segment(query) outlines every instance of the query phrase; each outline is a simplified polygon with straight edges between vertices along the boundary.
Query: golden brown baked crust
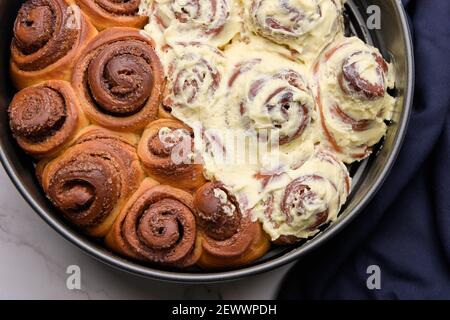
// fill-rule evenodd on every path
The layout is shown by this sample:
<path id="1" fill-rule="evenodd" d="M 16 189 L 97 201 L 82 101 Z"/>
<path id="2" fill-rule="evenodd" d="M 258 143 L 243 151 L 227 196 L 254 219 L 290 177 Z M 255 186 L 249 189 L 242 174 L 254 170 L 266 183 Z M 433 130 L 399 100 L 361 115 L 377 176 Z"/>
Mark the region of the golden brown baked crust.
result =
<path id="1" fill-rule="evenodd" d="M 43 81 L 54 79 L 70 81 L 74 63 L 80 53 L 87 44 L 97 33 L 95 27 L 89 22 L 85 16 L 62 0 L 29 0 L 22 5 L 15 22 L 14 29 L 14 35 L 11 45 L 10 73 L 14 85 L 18 90 Z"/>
<path id="2" fill-rule="evenodd" d="M 163 69 L 158 57 L 152 47 L 152 40 L 142 35 L 136 28 L 110 28 L 101 32 L 85 49 L 76 63 L 72 79 L 72 83 L 80 99 L 84 112 L 91 121 L 106 128 L 122 131 L 138 131 L 144 129 L 147 124 L 156 119 L 162 90 L 164 83 Z"/>
<path id="3" fill-rule="evenodd" d="M 260 224 L 251 220 L 250 213 L 241 213 L 238 202 L 225 188 L 221 183 L 209 182 L 200 188 L 196 193 L 194 197 L 194 205 L 196 210 L 197 222 L 199 226 L 202 242 L 203 250 L 198 265 L 206 269 L 235 267 L 247 264 L 257 259 L 265 254 L 270 249 L 270 243 L 263 231 Z"/>
<path id="4" fill-rule="evenodd" d="M 136 139 L 133 135 L 118 134 L 95 126 L 90 126 L 82 131 L 74 144 L 58 157 L 50 161 L 44 160 L 38 165 L 37 172 L 40 181 L 47 196 L 57 209 L 61 211 L 68 220 L 89 235 L 97 237 L 102 237 L 106 235 L 124 204 L 144 179 L 144 174 L 137 156 L 135 147 Z"/>
<path id="5" fill-rule="evenodd" d="M 201 253 L 201 249 L 193 210 L 193 199 L 190 193 L 166 185 L 162 185 L 148 177 L 142 183 L 140 187 L 127 203 L 120 214 L 106 238 L 106 245 L 113 250 L 131 258 L 147 262 L 176 267 L 186 267 L 194 265 L 197 261 Z"/>
<path id="6" fill-rule="evenodd" d="M 112 27 L 125 27 L 142 28 L 147 24 L 149 17 L 138 14 L 140 2 L 141 0 L 115 1 L 113 0 L 71 0 L 77 4 L 90 19 L 94 26 L 100 31 Z"/>
<path id="7" fill-rule="evenodd" d="M 142 135 L 138 148 L 138 154 L 148 175 L 163 184 L 167 184 L 176 187 L 189 191 L 193 191 L 205 183 L 206 181 L 203 175 L 203 167 L 199 164 L 193 164 L 193 159 L 190 158 L 193 148 L 192 130 L 184 124 L 176 120 L 168 119 L 160 119 L 151 123 L 145 130 Z"/>
<path id="8" fill-rule="evenodd" d="M 16 94 L 9 106 L 8 111 L 11 129 L 16 140 L 21 147 L 28 153 L 36 158 L 50 157 L 56 154 L 73 141 L 77 133 L 84 127 L 88 125 L 88 121 L 81 109 L 80 103 L 69 82 L 58 80 L 50 80 L 31 87 L 25 88 Z"/>

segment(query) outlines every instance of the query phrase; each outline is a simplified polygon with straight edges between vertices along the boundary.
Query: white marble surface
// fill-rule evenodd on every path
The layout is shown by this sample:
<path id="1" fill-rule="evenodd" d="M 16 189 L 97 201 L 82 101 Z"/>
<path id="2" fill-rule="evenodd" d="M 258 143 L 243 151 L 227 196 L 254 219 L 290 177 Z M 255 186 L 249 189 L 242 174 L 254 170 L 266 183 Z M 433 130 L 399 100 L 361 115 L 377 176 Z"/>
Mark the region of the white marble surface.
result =
<path id="1" fill-rule="evenodd" d="M 86 255 L 79 249 L 68 242 L 47 225 L 29 206 L 14 187 L 0 165 L 0 299 L 273 299 L 281 279 L 290 266 L 285 267 L 271 272 L 246 279 L 227 283 L 203 285 L 188 285 L 168 283 L 145 279 L 128 274 L 105 265 Z M 69 290 L 66 286 L 67 275 L 66 270 L 69 265 L 78 265 L 81 270 L 81 290 Z"/>

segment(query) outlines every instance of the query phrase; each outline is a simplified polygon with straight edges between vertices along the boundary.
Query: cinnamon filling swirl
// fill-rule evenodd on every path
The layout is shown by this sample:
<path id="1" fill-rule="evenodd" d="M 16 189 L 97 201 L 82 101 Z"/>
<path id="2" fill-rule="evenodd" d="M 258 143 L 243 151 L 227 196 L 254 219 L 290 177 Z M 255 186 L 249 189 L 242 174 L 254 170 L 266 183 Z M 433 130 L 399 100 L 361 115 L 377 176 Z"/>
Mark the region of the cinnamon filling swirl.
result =
<path id="1" fill-rule="evenodd" d="M 78 40 L 80 32 L 77 28 L 69 28 L 71 16 L 67 4 L 62 0 L 31 0 L 24 3 L 19 12 L 14 25 L 14 36 L 12 44 L 12 50 L 13 60 L 15 56 L 20 57 L 20 59 L 15 59 L 18 66 L 21 70 L 27 71 L 31 71 L 43 69 L 57 61 L 66 55 L 75 45 Z"/>

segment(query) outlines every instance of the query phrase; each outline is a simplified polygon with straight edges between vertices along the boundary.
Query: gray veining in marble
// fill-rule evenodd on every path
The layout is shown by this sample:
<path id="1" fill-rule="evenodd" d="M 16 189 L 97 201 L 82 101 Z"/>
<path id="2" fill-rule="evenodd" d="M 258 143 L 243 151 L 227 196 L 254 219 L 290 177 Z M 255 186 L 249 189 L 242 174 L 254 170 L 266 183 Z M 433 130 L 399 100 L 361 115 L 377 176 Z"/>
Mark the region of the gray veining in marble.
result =
<path id="1" fill-rule="evenodd" d="M 0 295 L 0 299 L 272 299 L 283 276 L 287 271 L 290 265 L 271 272 L 246 279 L 227 283 L 204 285 L 188 285 L 168 283 L 145 279 L 128 274 L 105 265 L 88 256 L 64 239 L 46 224 L 28 205 L 11 183 L 4 170 L 0 167 Z M 81 270 L 81 290 L 68 290 L 66 284 L 67 277 L 66 270 L 69 265 L 78 265 Z"/>

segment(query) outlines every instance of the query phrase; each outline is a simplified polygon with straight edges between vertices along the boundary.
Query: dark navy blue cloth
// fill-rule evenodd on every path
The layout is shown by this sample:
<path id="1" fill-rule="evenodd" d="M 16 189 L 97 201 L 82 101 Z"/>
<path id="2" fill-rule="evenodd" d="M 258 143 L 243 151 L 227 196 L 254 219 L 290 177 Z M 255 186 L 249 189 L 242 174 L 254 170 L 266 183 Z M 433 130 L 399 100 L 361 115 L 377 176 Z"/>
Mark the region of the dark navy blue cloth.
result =
<path id="1" fill-rule="evenodd" d="M 386 182 L 368 207 L 340 234 L 297 263 L 284 280 L 279 292 L 279 299 L 450 299 L 450 14 L 450 0 L 405 0 L 404 4 L 409 16 L 413 35 L 416 64 L 416 85 L 413 111 L 406 138 L 398 159 Z M 369 290 L 366 285 L 367 269 L 371 265 L 379 265 L 381 272 L 381 290 Z"/>

